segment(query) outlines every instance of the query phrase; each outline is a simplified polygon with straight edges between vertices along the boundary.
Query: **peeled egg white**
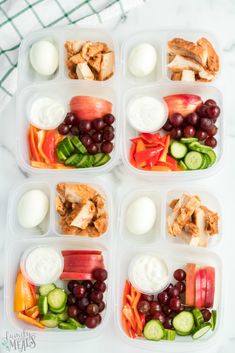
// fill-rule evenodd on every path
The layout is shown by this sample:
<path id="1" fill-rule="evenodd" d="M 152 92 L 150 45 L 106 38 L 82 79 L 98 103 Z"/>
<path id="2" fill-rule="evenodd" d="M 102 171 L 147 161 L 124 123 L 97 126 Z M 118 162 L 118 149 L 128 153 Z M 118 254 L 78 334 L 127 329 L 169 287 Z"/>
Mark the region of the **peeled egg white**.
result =
<path id="1" fill-rule="evenodd" d="M 31 64 L 36 72 L 40 74 L 40 75 L 47 76 L 51 75 L 55 72 L 58 67 L 59 61 L 57 47 L 56 49 L 55 45 L 50 42 L 45 40 L 41 40 L 33 44 L 30 50 L 30 51 L 29 55 Z"/>
<path id="2" fill-rule="evenodd" d="M 129 231 L 133 234 L 138 235 L 142 235 L 147 233 L 151 230 L 154 225 L 156 218 L 157 215 L 155 203 L 153 202 L 151 198 L 147 197 L 139 197 L 129 205 L 126 214 L 126 225 Z"/>
<path id="3" fill-rule="evenodd" d="M 27 192 L 23 195 L 19 201 L 17 208 L 17 217 L 19 222 L 22 227 L 27 228 L 33 228 L 39 225 L 43 221 L 47 214 L 49 207 L 49 201 L 47 196 L 42 190 L 38 189 L 34 189 Z"/>
<path id="4" fill-rule="evenodd" d="M 156 65 L 157 59 L 157 54 L 155 49 L 151 44 L 147 43 L 142 43 L 133 48 L 129 56 L 128 61 L 128 67 L 131 73 L 135 76 L 140 78 L 143 77 L 148 76 L 154 69 Z"/>

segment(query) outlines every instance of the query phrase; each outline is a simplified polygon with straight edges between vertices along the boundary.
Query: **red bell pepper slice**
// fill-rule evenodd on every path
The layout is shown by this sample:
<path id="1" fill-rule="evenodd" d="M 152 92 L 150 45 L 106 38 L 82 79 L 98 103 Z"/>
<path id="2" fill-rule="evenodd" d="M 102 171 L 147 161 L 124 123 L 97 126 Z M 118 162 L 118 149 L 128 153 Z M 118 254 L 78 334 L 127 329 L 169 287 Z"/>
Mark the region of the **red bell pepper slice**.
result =
<path id="1" fill-rule="evenodd" d="M 140 152 L 136 152 L 135 157 L 135 158 L 137 165 L 141 164 L 143 162 L 147 162 L 150 158 L 154 157 L 158 154 L 159 150 L 160 149 L 154 148 L 149 148 L 145 150 Z"/>
<path id="2" fill-rule="evenodd" d="M 44 154 L 49 162 L 50 163 L 54 163 L 55 161 L 55 131 L 51 130 L 52 131 L 46 131 L 45 137 L 43 142 L 42 145 L 42 149 L 44 153 Z"/>
<path id="3" fill-rule="evenodd" d="M 143 139 L 146 143 L 158 143 L 160 142 L 161 144 L 162 140 L 161 142 L 161 137 L 160 133 L 150 134 L 152 133 L 141 133 L 139 137 Z"/>
<path id="4" fill-rule="evenodd" d="M 130 305 L 128 303 L 123 306 L 122 313 L 126 319 L 130 324 L 132 329 L 135 331 L 136 331 L 136 324 L 135 320 L 134 313 Z"/>
<path id="5" fill-rule="evenodd" d="M 136 167 L 135 155 L 136 149 L 136 145 L 134 142 L 131 146 L 130 150 L 130 154 L 129 156 L 130 162 L 132 165 L 132 166 Z"/>
<path id="6" fill-rule="evenodd" d="M 152 167 L 157 164 L 162 153 L 162 147 L 158 147 L 158 151 L 156 152 L 155 156 L 150 158 L 147 162 L 147 167 L 151 168 Z"/>
<path id="7" fill-rule="evenodd" d="M 163 137 L 165 141 L 164 140 L 165 147 L 164 145 L 164 149 L 161 156 L 159 160 L 162 162 L 166 162 L 166 158 L 168 153 L 170 142 L 170 135 L 167 135 Z"/>
<path id="8" fill-rule="evenodd" d="M 128 296 L 130 296 L 130 292 L 131 286 L 130 282 L 127 280 L 126 279 L 123 295 L 123 304 L 124 306 L 127 302 Z"/>

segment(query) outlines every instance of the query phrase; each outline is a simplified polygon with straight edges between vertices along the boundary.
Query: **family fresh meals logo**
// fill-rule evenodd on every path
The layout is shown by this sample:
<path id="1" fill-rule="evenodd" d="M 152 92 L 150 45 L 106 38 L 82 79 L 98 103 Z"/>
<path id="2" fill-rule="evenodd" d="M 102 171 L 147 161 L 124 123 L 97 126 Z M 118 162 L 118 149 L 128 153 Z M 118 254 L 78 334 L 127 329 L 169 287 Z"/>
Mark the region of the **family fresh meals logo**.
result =
<path id="1" fill-rule="evenodd" d="M 36 339 L 35 335 L 30 333 L 26 331 L 22 331 L 21 333 L 11 333 L 8 331 L 6 331 L 4 336 L 1 337 L 1 344 L 4 349 L 5 347 L 5 351 L 10 352 L 26 352 L 26 350 L 30 349 L 34 349 L 36 346 Z"/>

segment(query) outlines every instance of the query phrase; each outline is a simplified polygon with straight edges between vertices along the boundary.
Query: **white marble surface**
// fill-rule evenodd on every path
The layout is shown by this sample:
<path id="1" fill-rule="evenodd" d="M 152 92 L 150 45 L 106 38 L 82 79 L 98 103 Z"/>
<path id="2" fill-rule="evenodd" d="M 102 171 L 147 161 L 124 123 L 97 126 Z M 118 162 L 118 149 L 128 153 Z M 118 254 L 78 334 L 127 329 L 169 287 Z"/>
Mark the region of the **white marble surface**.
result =
<path id="1" fill-rule="evenodd" d="M 145 6 L 132 11 L 125 22 L 119 24 L 113 28 L 113 33 L 120 42 L 135 30 L 170 27 L 206 30 L 213 32 L 217 37 L 223 49 L 223 69 L 221 79 L 218 84 L 224 96 L 226 131 L 226 148 L 223 168 L 218 174 L 210 178 L 193 182 L 194 185 L 206 187 L 219 191 L 222 199 L 224 222 L 223 242 L 219 249 L 220 255 L 223 259 L 226 276 L 226 285 L 223 289 L 225 296 L 225 312 L 223 332 L 223 338 L 219 347 L 211 347 L 207 353 L 218 351 L 235 352 L 235 330 L 234 326 L 235 308 L 234 295 L 235 291 L 234 276 L 235 268 L 234 255 L 235 241 L 233 225 L 234 214 L 233 216 L 235 191 L 234 185 L 235 175 L 235 161 L 233 152 L 235 148 L 234 95 L 235 65 L 235 30 L 233 32 L 235 16 L 235 1 L 221 0 L 150 0 Z M 0 294 L 0 324 L 1 336 L 5 335 L 7 329 L 12 330 L 2 318 L 3 304 L 3 274 L 5 270 L 3 266 L 4 245 L 4 238 L 8 236 L 5 229 L 5 221 L 7 202 L 9 190 L 16 183 L 23 181 L 28 177 L 16 166 L 15 155 L 15 137 L 17 133 L 15 126 L 15 101 L 13 100 L 1 115 L 0 136 L 0 159 L 1 163 L 0 186 L 1 203 L 0 224 L 1 229 L 0 246 L 1 251 L 0 282 L 1 289 Z M 121 351 L 125 353 L 136 352 L 143 353 L 143 351 L 132 349 L 120 340 L 114 326 L 112 316 L 108 326 L 100 338 L 87 342 L 81 342 L 71 344 L 67 342 L 56 344 L 56 342 L 44 343 L 38 341 L 34 351 L 38 353 L 45 352 L 62 352 L 76 349 L 87 352 L 103 352 L 110 351 L 117 353 Z M 137 182 L 132 178 L 127 176 L 120 162 L 113 172 L 106 176 L 113 184 L 113 189 L 116 195 L 124 183 Z M 0 343 L 0 352 L 2 348 Z"/>

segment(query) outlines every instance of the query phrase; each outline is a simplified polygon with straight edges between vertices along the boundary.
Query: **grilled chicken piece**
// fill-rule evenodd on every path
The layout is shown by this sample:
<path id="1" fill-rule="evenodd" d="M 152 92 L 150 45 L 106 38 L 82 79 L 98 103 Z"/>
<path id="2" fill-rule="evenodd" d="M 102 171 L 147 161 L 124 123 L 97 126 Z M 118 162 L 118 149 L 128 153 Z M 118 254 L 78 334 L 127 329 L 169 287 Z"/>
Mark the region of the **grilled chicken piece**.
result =
<path id="1" fill-rule="evenodd" d="M 77 227 L 82 229 L 86 229 L 87 227 L 91 222 L 95 214 L 95 210 L 96 211 L 94 203 L 88 200 L 85 204 L 80 207 L 81 206 L 77 206 L 77 208 L 73 210 L 68 218 L 69 225 Z"/>
<path id="2" fill-rule="evenodd" d="M 77 78 L 79 79 L 90 80 L 94 80 L 94 75 L 93 73 L 86 62 L 81 63 L 77 64 L 76 69 Z"/>
<path id="3" fill-rule="evenodd" d="M 218 213 L 213 212 L 210 210 L 205 206 L 201 206 L 205 214 L 205 229 L 207 233 L 211 236 L 218 234 L 219 230 L 218 228 L 218 224 L 219 218 Z"/>
<path id="4" fill-rule="evenodd" d="M 102 55 L 102 57 L 101 67 L 100 71 L 98 75 L 98 80 L 105 80 L 109 78 L 113 75 L 114 67 L 114 54 L 113 52 L 109 52 Z"/>
<path id="5" fill-rule="evenodd" d="M 195 75 L 194 71 L 190 70 L 183 70 L 182 72 L 181 81 L 184 81 L 191 82 L 195 81 Z"/>
<path id="6" fill-rule="evenodd" d="M 83 41 L 75 40 L 73 41 L 68 41 L 65 43 L 65 47 L 67 51 L 67 55 L 68 57 L 69 58 L 75 54 L 77 54 L 81 49 L 84 43 Z"/>
<path id="7" fill-rule="evenodd" d="M 102 55 L 103 54 L 99 53 L 97 55 L 89 59 L 88 63 L 90 67 L 96 71 L 98 73 L 100 72 L 101 68 Z"/>
<path id="8" fill-rule="evenodd" d="M 194 218 L 195 216 L 195 222 L 198 228 L 199 232 L 199 246 L 203 247 L 207 247 L 208 245 L 208 235 L 206 231 L 205 230 L 205 214 L 202 208 L 199 208 L 195 213 Z"/>
<path id="9" fill-rule="evenodd" d="M 213 73 L 217 73 L 219 70 L 220 66 L 219 57 L 216 52 L 212 45 L 207 39 L 202 37 L 197 42 L 198 46 L 202 48 L 206 51 L 207 55 L 207 60 L 206 64 L 209 70 L 213 72 Z"/>
<path id="10" fill-rule="evenodd" d="M 66 212 L 66 208 L 60 197 L 57 194 L 56 199 L 56 210 L 61 216 L 65 215 Z"/>
<path id="11" fill-rule="evenodd" d="M 199 235 L 199 230 L 197 225 L 192 222 L 188 222 L 188 224 L 187 222 L 184 228 L 184 231 L 190 235 L 192 235 L 194 237 L 198 237 Z"/>
<path id="12" fill-rule="evenodd" d="M 171 80 L 176 81 L 181 81 L 182 72 L 181 74 L 181 72 L 173 72 L 171 76 Z"/>

